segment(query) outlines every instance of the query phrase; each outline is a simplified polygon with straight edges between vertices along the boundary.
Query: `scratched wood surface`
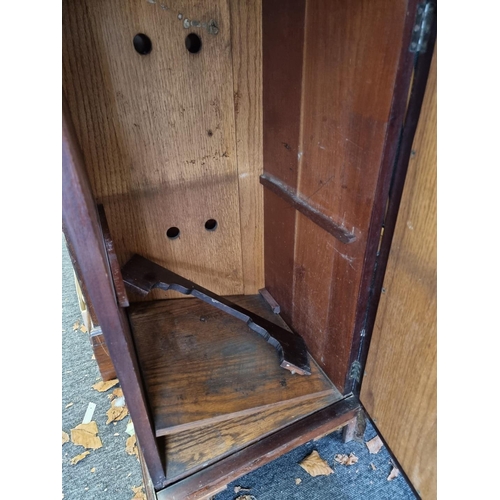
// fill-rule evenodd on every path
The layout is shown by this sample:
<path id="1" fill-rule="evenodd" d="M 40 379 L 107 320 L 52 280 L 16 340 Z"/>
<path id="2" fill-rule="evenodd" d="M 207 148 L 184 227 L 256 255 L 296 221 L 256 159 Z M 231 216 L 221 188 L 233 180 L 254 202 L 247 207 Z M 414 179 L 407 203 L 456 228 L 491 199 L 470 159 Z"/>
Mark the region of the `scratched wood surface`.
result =
<path id="1" fill-rule="evenodd" d="M 361 390 L 361 400 L 416 488 L 424 499 L 436 498 L 437 474 L 436 351 L 436 315 L 437 307 L 436 286 L 437 282 L 436 267 L 436 133 L 436 54 L 434 56 L 419 123 L 413 145 L 413 153 L 409 166 L 384 283 L 385 292 L 381 297 Z"/>
<path id="2" fill-rule="evenodd" d="M 294 375 L 279 366 L 279 359 L 276 350 L 259 335 L 251 330 L 241 321 L 199 300 L 179 299 L 133 304 L 130 309 L 130 319 L 141 370 L 153 415 L 157 436 L 174 433 L 249 414 L 272 407 L 289 404 L 298 404 L 307 400 L 337 393 L 336 389 L 314 362 L 310 359 L 312 375 L 308 376 Z M 230 297 L 235 303 L 285 328 L 285 323 L 272 312 L 261 295 Z"/>
<path id="3" fill-rule="evenodd" d="M 195 1 L 86 0 L 79 2 L 63 0 L 63 86 L 85 159 L 95 199 L 104 206 L 121 266 L 134 253 L 139 253 L 221 294 L 256 293 L 262 286 L 262 212 L 261 187 L 254 181 L 262 167 L 261 155 L 260 82 L 260 33 L 257 18 L 259 7 L 248 7 L 222 0 L 206 3 Z M 134 50 L 133 39 L 137 33 L 145 33 L 152 41 L 152 52 L 142 56 Z M 189 53 L 185 46 L 185 36 L 193 32 L 201 38 L 203 48 L 197 53 Z M 179 238 L 169 239 L 165 233 L 172 226 L 180 229 Z M 205 230 L 204 223 L 210 219 L 218 221 L 215 231 Z M 171 297 L 171 292 L 155 291 L 150 298 Z M 215 22 L 218 32 L 210 33 Z M 247 14 L 252 16 L 252 22 L 245 21 Z M 232 32 L 232 23 L 237 27 L 237 33 Z"/>
<path id="4" fill-rule="evenodd" d="M 265 269 L 266 287 L 280 305 L 284 319 L 304 337 L 312 354 L 338 388 L 343 391 L 349 367 L 355 329 L 357 306 L 366 256 L 368 232 L 376 198 L 400 57 L 407 13 L 407 2 L 392 0 L 364 0 L 357 2 L 322 0 L 296 1 L 294 10 L 286 2 L 265 2 L 263 28 L 264 170 L 288 185 L 323 213 L 356 237 L 354 243 L 344 244 L 272 193 L 265 191 Z M 277 28 L 270 18 L 282 20 Z"/>
<path id="5" fill-rule="evenodd" d="M 171 435 L 165 437 L 166 477 L 169 482 L 191 473 L 237 451 L 254 442 L 292 423 L 341 399 L 340 393 L 336 392 L 327 396 L 303 402 L 299 405 L 294 404 L 276 408 L 229 420 L 216 424 Z"/>

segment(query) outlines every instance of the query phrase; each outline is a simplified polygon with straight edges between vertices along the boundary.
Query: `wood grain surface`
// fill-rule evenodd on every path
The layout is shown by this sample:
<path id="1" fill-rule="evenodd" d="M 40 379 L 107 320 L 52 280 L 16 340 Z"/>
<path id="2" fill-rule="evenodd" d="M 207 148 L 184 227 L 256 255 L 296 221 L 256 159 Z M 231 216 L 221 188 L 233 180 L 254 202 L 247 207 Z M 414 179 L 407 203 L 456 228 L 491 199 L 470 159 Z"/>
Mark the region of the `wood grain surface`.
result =
<path id="1" fill-rule="evenodd" d="M 312 375 L 308 376 L 293 375 L 279 366 L 278 354 L 273 347 L 239 320 L 201 301 L 188 299 L 131 304 L 129 315 L 140 365 L 154 419 L 157 436 L 174 433 L 249 414 L 275 406 L 301 402 L 337 393 L 336 389 L 311 358 L 310 361 Z M 231 301 L 285 328 L 285 323 L 273 313 L 261 295 L 230 297 Z"/>
<path id="2" fill-rule="evenodd" d="M 260 57 L 259 7 L 240 5 L 222 0 L 206 3 L 189 0 L 178 1 L 174 6 L 158 1 L 87 0 L 79 2 L 63 1 L 63 85 L 86 163 L 95 199 L 104 206 L 121 266 L 134 253 L 139 253 L 221 294 L 256 293 L 262 286 L 262 213 L 261 188 L 256 180 L 261 170 Z M 134 50 L 133 37 L 142 32 L 152 40 L 152 52 L 142 56 Z M 201 37 L 202 47 L 198 53 L 189 53 L 185 46 L 185 36 L 192 32 Z M 180 228 L 180 237 L 170 240 L 165 233 L 171 227 Z M 217 229 L 208 232 L 203 225 L 210 219 L 217 220 Z M 171 292 L 154 291 L 152 298 L 171 296 Z M 217 34 L 210 33 L 208 27 L 214 21 L 217 27 Z M 232 33 L 232 22 L 238 30 Z"/>
<path id="3" fill-rule="evenodd" d="M 417 490 L 424 499 L 436 498 L 437 465 L 436 458 L 437 445 L 436 380 L 436 279 L 436 107 L 436 55 L 434 55 L 419 123 L 414 143 L 384 283 L 384 292 L 381 297 L 361 391 L 361 400 Z"/>
<path id="4" fill-rule="evenodd" d="M 355 236 L 356 241 L 345 245 L 272 193 L 265 191 L 265 269 L 266 287 L 280 305 L 284 319 L 304 337 L 312 354 L 338 388 L 343 392 L 350 365 L 354 338 L 360 334 L 355 329 L 358 299 L 367 292 L 362 286 L 366 261 L 374 261 L 376 249 L 369 255 L 368 237 L 375 206 L 384 204 L 377 197 L 385 180 L 382 174 L 385 149 L 395 147 L 388 133 L 391 124 L 398 125 L 403 115 L 393 114 L 393 102 L 398 74 L 408 56 L 404 41 L 413 12 L 409 12 L 411 2 L 388 0 L 366 0 L 355 2 L 323 0 L 295 1 L 293 10 L 288 2 L 264 1 L 263 38 L 264 170 L 294 190 L 339 226 Z M 409 82 L 398 82 L 405 87 Z"/>
<path id="5" fill-rule="evenodd" d="M 171 435 L 165 437 L 166 477 L 168 482 L 177 480 L 235 452 L 252 443 L 314 412 L 322 409 L 341 399 L 341 394 L 337 392 L 327 396 L 288 406 L 281 406 L 216 424 Z"/>

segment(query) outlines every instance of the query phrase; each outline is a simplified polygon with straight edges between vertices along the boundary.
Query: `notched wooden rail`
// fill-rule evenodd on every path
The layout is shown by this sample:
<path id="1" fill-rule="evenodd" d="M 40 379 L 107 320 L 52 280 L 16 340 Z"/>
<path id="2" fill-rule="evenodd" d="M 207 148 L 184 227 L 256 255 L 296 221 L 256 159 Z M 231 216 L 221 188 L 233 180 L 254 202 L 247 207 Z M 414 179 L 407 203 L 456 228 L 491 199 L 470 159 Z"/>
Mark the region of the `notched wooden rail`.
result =
<path id="1" fill-rule="evenodd" d="M 335 222 L 303 198 L 292 188 L 277 178 L 269 174 L 264 174 L 260 176 L 260 183 L 274 193 L 290 204 L 296 209 L 316 224 L 340 241 L 347 244 L 356 241 L 355 235 L 348 231 L 342 226 Z"/>
<path id="2" fill-rule="evenodd" d="M 142 295 L 146 295 L 154 288 L 165 290 L 171 289 L 187 295 L 191 295 L 245 322 L 249 328 L 256 332 L 275 348 L 280 358 L 280 366 L 295 374 L 306 375 L 311 375 L 306 344 L 300 335 L 292 331 L 288 331 L 273 323 L 251 312 L 165 268 L 137 254 L 126 263 L 122 270 L 123 280 L 130 289 Z"/>

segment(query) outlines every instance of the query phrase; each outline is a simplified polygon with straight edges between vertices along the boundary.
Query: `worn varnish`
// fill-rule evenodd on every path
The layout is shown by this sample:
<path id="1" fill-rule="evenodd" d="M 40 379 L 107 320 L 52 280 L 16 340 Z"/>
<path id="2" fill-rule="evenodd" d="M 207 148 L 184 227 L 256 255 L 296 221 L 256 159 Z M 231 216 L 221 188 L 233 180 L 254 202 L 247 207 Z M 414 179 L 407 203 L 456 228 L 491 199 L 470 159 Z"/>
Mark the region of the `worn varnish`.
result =
<path id="1" fill-rule="evenodd" d="M 95 199 L 104 206 L 119 261 L 121 265 L 134 253 L 140 253 L 221 294 L 256 293 L 263 285 L 262 256 L 262 189 L 257 180 L 262 168 L 261 154 L 260 49 L 259 7 L 246 7 L 220 0 L 209 4 L 186 0 L 167 7 L 163 2 L 105 0 L 86 0 L 81 2 L 63 1 L 63 85 L 84 156 Z M 137 33 L 147 34 L 153 46 L 150 53 L 142 56 L 134 49 L 133 40 Z M 185 47 L 185 37 L 192 32 L 201 37 L 202 47 L 198 53 L 190 53 Z M 179 238 L 169 239 L 165 233 L 172 227 L 180 229 Z M 209 219 L 218 221 L 214 231 L 205 229 L 204 224 Z M 170 295 L 156 290 L 152 298 Z M 238 31 L 232 33 L 232 22 Z"/>
<path id="2" fill-rule="evenodd" d="M 361 391 L 361 400 L 412 482 L 423 498 L 435 498 L 437 485 L 436 368 L 436 225 L 436 56 L 434 56 L 412 154 L 410 161 L 384 283 L 384 292 L 381 297 Z"/>
<path id="3" fill-rule="evenodd" d="M 264 138 L 264 170 L 291 188 L 356 239 L 347 245 L 320 227 L 308 216 L 298 212 L 274 194 L 265 189 L 265 253 L 266 287 L 281 306 L 283 316 L 306 340 L 312 354 L 338 388 L 344 390 L 352 355 L 358 306 L 369 289 L 362 287 L 364 274 L 371 275 L 372 269 L 365 268 L 366 262 L 374 262 L 376 249 L 367 247 L 374 208 L 378 207 L 380 226 L 383 214 L 382 187 L 387 179 L 383 176 L 386 147 L 393 148 L 397 137 L 389 136 L 389 125 L 402 119 L 402 114 L 394 113 L 393 99 L 398 75 L 410 61 L 405 41 L 409 34 L 414 5 L 410 2 L 386 0 L 352 2 L 324 0 L 295 1 L 294 9 L 284 2 L 265 2 L 263 26 Z M 400 80 L 398 90 L 409 85 L 409 71 L 405 82 Z M 272 19 L 282 20 L 277 28 Z"/>
<path id="4" fill-rule="evenodd" d="M 208 426 L 167 436 L 165 438 L 166 476 L 168 481 L 176 480 L 233 453 L 254 442 L 310 414 L 334 403 L 343 397 L 336 391 L 328 396 L 303 402 L 299 404 L 282 406 Z"/>
<path id="5" fill-rule="evenodd" d="M 279 360 L 275 349 L 238 319 L 199 300 L 182 299 L 133 304 L 129 315 L 143 378 L 154 419 L 157 436 L 175 433 L 192 428 L 203 426 L 277 406 L 296 405 L 305 401 L 337 393 L 336 389 L 311 358 L 311 376 L 293 375 L 279 366 Z M 285 323 L 272 312 L 261 295 L 230 297 L 233 302 L 285 328 Z"/>

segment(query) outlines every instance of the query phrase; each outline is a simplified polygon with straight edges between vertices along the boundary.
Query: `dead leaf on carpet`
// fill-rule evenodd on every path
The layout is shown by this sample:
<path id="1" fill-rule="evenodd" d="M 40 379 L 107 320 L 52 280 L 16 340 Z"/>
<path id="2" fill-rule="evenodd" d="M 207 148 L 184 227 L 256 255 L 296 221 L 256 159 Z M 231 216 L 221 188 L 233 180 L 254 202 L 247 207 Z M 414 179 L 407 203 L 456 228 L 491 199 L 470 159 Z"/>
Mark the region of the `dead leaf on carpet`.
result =
<path id="1" fill-rule="evenodd" d="M 106 412 L 108 419 L 106 422 L 106 424 L 119 421 L 125 418 L 128 414 L 128 410 L 126 406 L 120 407 L 116 407 L 112 405 L 110 409 Z"/>
<path id="2" fill-rule="evenodd" d="M 84 448 L 98 449 L 102 447 L 101 439 L 97 436 L 98 432 L 97 425 L 95 421 L 90 422 L 85 424 L 80 424 L 71 430 L 71 441 L 76 445 L 80 445 L 86 447 Z"/>
<path id="3" fill-rule="evenodd" d="M 81 461 L 82 460 L 88 455 L 91 453 L 88 451 L 86 451 L 76 456 L 70 460 L 71 464 L 74 465 Z"/>
<path id="4" fill-rule="evenodd" d="M 138 458 L 138 452 L 137 447 L 136 436 L 134 435 L 129 437 L 126 441 L 126 452 L 130 455 L 136 455 Z"/>
<path id="5" fill-rule="evenodd" d="M 75 322 L 73 326 L 73 331 L 79 330 L 78 329 L 80 325 L 79 322 Z"/>
<path id="6" fill-rule="evenodd" d="M 395 467 L 394 466 L 391 472 L 387 478 L 388 481 L 392 481 L 393 480 L 399 476 L 399 470 Z"/>
<path id="7" fill-rule="evenodd" d="M 136 487 L 132 487 L 133 493 L 134 491 L 134 497 L 131 499 L 134 500 L 147 500 L 147 498 L 143 490 L 143 485 Z"/>
<path id="8" fill-rule="evenodd" d="M 91 471 L 89 472 L 94 473 L 96 469 L 94 468 L 96 467 L 94 467 L 89 470 Z"/>
<path id="9" fill-rule="evenodd" d="M 358 462 L 358 457 L 355 456 L 353 452 L 348 455 L 344 454 L 339 454 L 335 455 L 334 460 L 341 464 L 341 465 L 345 465 L 348 466 L 353 465 Z"/>
<path id="10" fill-rule="evenodd" d="M 114 379 L 106 382 L 102 381 L 98 382 L 91 387 L 99 392 L 105 392 L 111 388 L 119 383 L 119 379 Z"/>
<path id="11" fill-rule="evenodd" d="M 376 468 L 374 464 L 372 463 L 370 463 L 370 465 L 372 469 L 372 470 L 376 470 Z"/>
<path id="12" fill-rule="evenodd" d="M 298 485 L 303 481 L 299 478 L 296 478 L 295 480 L 295 484 Z"/>
<path id="13" fill-rule="evenodd" d="M 299 464 L 304 470 L 314 477 L 322 475 L 329 475 L 334 472 L 325 460 L 322 459 L 319 454 L 315 449 L 311 454 L 302 460 Z"/>
<path id="14" fill-rule="evenodd" d="M 383 446 L 383 443 L 379 436 L 375 436 L 374 438 L 365 443 L 368 449 L 370 454 L 377 454 Z"/>
<path id="15" fill-rule="evenodd" d="M 86 333 L 88 332 L 87 327 L 85 325 L 81 325 L 80 330 L 81 332 Z"/>
<path id="16" fill-rule="evenodd" d="M 62 444 L 67 443 L 65 442 L 69 442 L 69 436 L 66 432 L 62 431 Z"/>
<path id="17" fill-rule="evenodd" d="M 239 493 L 241 491 L 250 491 L 252 490 L 248 488 L 244 488 L 240 486 L 235 486 L 234 489 L 234 493 Z"/>
<path id="18" fill-rule="evenodd" d="M 115 389 L 114 389 L 112 394 L 116 397 L 123 397 L 123 390 L 121 388 L 117 388 Z"/>
<path id="19" fill-rule="evenodd" d="M 71 402 L 67 404 L 65 408 L 67 409 L 68 408 L 72 406 L 73 406 L 73 404 L 75 403 Z"/>

